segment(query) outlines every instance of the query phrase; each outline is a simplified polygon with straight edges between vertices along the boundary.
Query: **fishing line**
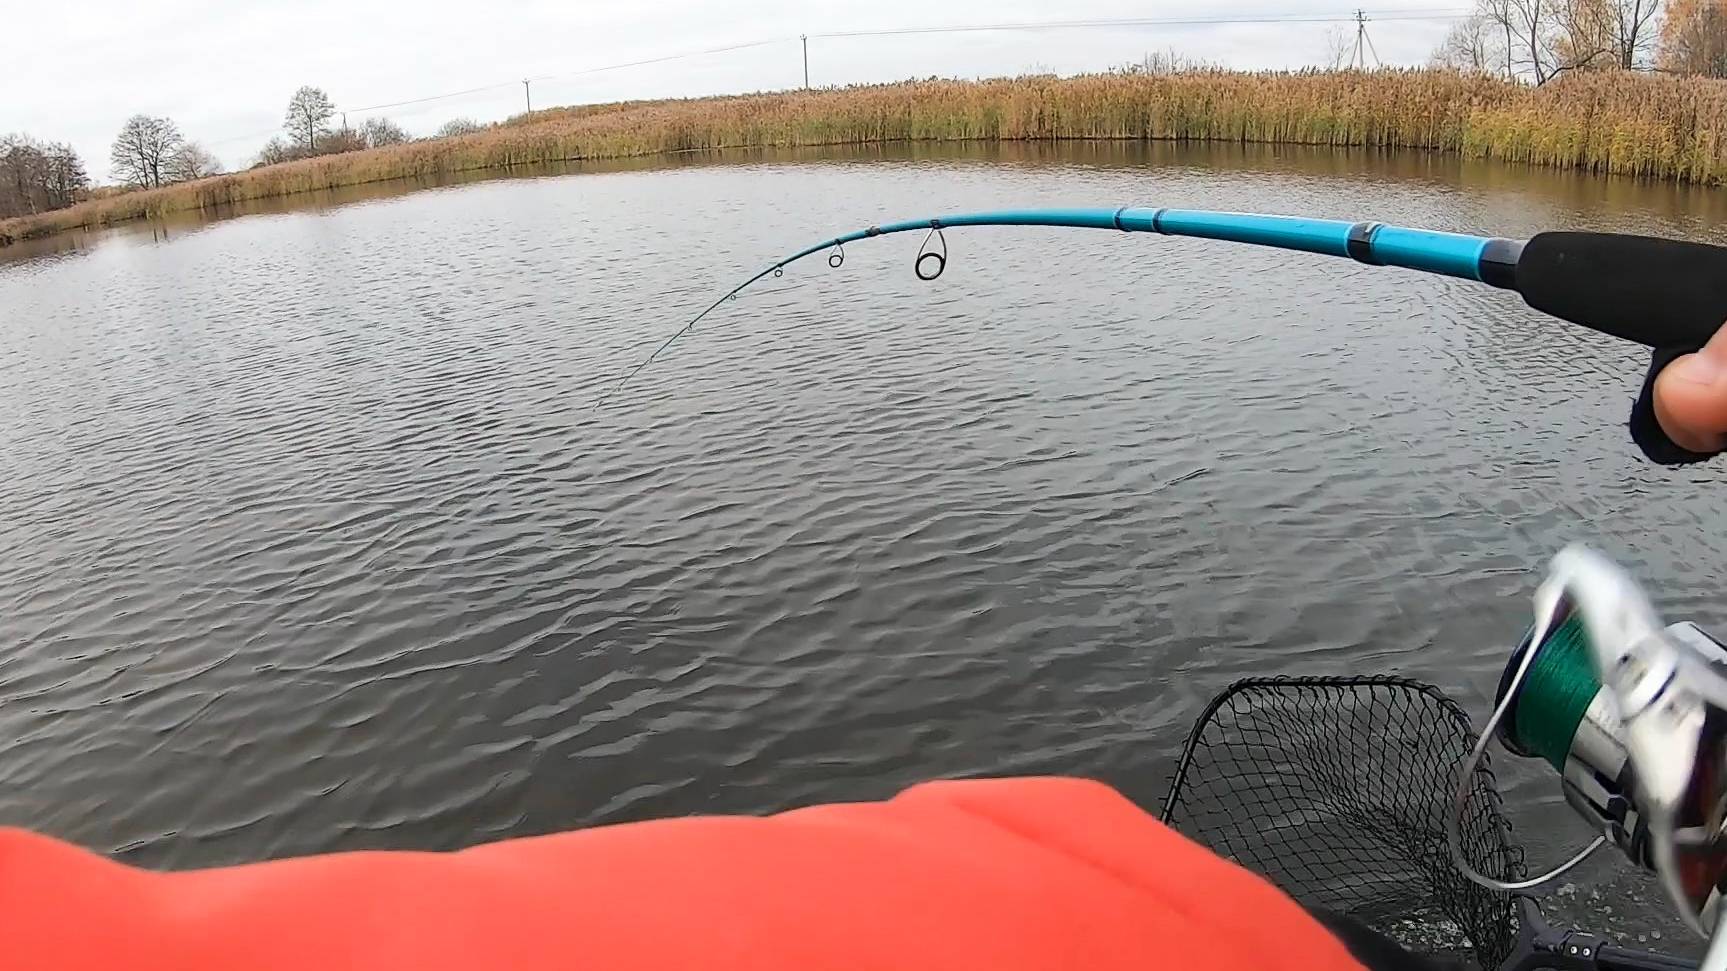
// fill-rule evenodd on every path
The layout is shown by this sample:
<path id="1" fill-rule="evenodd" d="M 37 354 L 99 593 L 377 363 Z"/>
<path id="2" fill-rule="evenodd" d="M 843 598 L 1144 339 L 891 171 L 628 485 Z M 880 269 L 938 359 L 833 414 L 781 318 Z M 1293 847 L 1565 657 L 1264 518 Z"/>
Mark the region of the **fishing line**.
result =
<path id="1" fill-rule="evenodd" d="M 739 293 L 765 276 L 772 275 L 776 277 L 783 276 L 783 262 L 761 272 L 740 284 L 718 299 L 671 335 L 648 356 L 625 374 L 614 388 L 601 397 L 594 407 L 600 407 L 614 394 L 625 386 L 631 378 L 649 365 L 663 352 L 721 305 L 736 298 Z M 839 266 L 830 259 L 830 265 Z"/>
<path id="2" fill-rule="evenodd" d="M 1539 647 L 1563 621 L 1564 608 L 1559 592 L 1544 587 L 1537 593 L 1537 621 L 1530 635 L 1531 649 L 1520 661 L 1503 697 L 1494 708 L 1471 750 L 1460 769 L 1451 807 L 1444 820 L 1447 846 L 1453 863 L 1463 875 L 1480 886 L 1502 892 L 1518 892 L 1536 888 L 1575 868 L 1608 842 L 1606 834 L 1597 834 L 1592 841 L 1565 861 L 1537 876 L 1516 880 L 1504 880 L 1482 873 L 1462 852 L 1461 824 L 1474 790 L 1476 772 L 1492 739 L 1497 737 L 1500 724 L 1513 706 L 1537 656 Z"/>

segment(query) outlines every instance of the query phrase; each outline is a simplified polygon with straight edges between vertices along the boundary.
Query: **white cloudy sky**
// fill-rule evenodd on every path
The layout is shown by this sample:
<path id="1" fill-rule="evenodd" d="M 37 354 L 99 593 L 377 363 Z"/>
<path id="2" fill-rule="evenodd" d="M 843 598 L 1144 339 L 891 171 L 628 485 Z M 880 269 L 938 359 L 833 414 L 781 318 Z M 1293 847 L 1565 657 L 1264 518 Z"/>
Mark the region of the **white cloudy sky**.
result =
<path id="1" fill-rule="evenodd" d="M 457 115 L 492 121 L 522 109 L 520 78 L 565 75 L 533 85 L 535 106 L 635 98 L 751 91 L 797 86 L 803 78 L 797 35 L 866 29 L 1104 18 L 1177 18 L 1346 15 L 1348 0 L 965 0 L 872 0 L 868 3 L 810 0 L 653 0 L 598 4 L 587 0 L 496 0 L 491 5 L 443 0 L 183 0 L 161 5 L 126 0 L 20 3 L 6 14 L 7 83 L 0 89 L 0 132 L 17 131 L 74 144 L 97 179 L 107 179 L 108 146 L 126 116 L 139 112 L 170 116 L 187 136 L 206 143 L 231 167 L 245 164 L 279 124 L 288 95 L 301 83 L 323 86 L 354 123 L 367 114 L 387 114 L 418 135 Z M 1297 67 L 1321 61 L 1332 24 L 1281 23 L 811 39 L 811 80 L 815 85 L 894 80 L 915 76 L 988 76 L 1043 70 L 1070 73 L 1100 69 L 1166 48 L 1238 68 Z M 1386 63 L 1423 62 L 1446 30 L 1445 20 L 1383 20 L 1368 27 L 1375 47 Z M 787 40 L 751 49 L 571 77 L 583 69 L 770 38 Z M 1361 0 L 1369 12 L 1444 13 L 1468 5 L 1457 0 Z M 488 85 L 505 85 L 490 91 L 375 112 L 358 109 Z"/>

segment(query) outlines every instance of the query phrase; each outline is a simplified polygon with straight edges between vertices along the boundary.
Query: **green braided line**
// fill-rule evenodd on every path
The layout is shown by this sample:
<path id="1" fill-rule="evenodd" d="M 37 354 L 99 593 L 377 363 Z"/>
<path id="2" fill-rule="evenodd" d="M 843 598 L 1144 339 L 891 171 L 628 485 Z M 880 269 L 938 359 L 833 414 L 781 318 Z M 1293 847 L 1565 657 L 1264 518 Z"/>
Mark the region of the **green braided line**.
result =
<path id="1" fill-rule="evenodd" d="M 1576 730 L 1601 686 L 1594 672 L 1587 637 L 1580 614 L 1575 612 L 1540 646 L 1517 699 L 1513 729 L 1514 738 L 1529 751 L 1541 757 L 1562 773 Z"/>

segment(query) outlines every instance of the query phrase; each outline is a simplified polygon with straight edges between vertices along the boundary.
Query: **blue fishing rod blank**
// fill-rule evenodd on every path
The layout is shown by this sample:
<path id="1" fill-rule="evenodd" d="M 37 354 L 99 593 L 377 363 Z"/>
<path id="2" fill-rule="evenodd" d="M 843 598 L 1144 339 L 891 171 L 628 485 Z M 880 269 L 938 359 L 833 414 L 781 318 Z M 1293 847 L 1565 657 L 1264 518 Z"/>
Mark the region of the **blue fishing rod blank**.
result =
<path id="1" fill-rule="evenodd" d="M 1524 244 L 1519 241 L 1399 227 L 1373 222 L 1356 222 L 1275 215 L 1138 207 L 1117 208 L 1068 208 L 980 212 L 898 222 L 857 231 L 809 247 L 775 264 L 778 269 L 816 253 L 880 235 L 979 226 L 1032 226 L 1115 230 L 1227 241 L 1348 258 L 1374 265 L 1396 266 L 1514 288 L 1512 276 Z"/>
<path id="2" fill-rule="evenodd" d="M 1557 317 L 1618 337 L 1653 347 L 1697 349 L 1727 321 L 1727 248 L 1702 243 L 1633 235 L 1581 232 L 1547 232 L 1523 241 L 1360 222 L 1277 215 L 1143 207 L 1029 209 L 959 214 L 876 225 L 815 244 L 775 263 L 735 287 L 678 330 L 624 376 L 602 402 L 724 302 L 770 274 L 778 276 L 797 261 L 827 250 L 831 267 L 844 263 L 844 245 L 880 236 L 911 232 L 929 233 L 913 267 L 922 280 L 939 278 L 947 263 L 944 229 L 996 226 L 1084 228 L 1234 242 L 1350 259 L 1364 264 L 1395 267 L 1458 278 L 1518 292 L 1530 306 Z"/>

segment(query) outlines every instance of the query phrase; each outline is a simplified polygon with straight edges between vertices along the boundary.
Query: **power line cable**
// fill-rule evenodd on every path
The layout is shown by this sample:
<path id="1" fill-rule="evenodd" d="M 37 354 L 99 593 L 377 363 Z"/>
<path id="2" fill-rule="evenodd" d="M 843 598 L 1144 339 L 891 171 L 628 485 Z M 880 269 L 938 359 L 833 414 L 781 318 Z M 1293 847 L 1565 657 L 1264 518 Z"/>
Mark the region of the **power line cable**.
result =
<path id="1" fill-rule="evenodd" d="M 599 73 L 627 68 L 661 63 L 688 58 L 736 51 L 795 41 L 798 37 L 787 36 L 752 41 L 695 51 L 690 51 L 623 63 L 607 65 L 550 75 L 528 78 L 533 81 L 553 80 Z"/>
<path id="2" fill-rule="evenodd" d="M 1339 13 L 1175 18 L 1117 18 L 1059 21 L 1009 22 L 852 30 L 811 33 L 809 38 L 840 38 L 998 31 L 1090 29 L 1153 26 L 1189 26 L 1326 23 L 1354 21 L 1356 13 Z M 795 41 L 800 37 L 784 36 L 762 39 L 565 72 L 530 77 L 525 79 L 533 82 L 557 80 L 722 53 L 728 53 Z M 521 80 L 512 80 L 448 93 L 350 109 L 353 114 L 426 103 L 506 88 L 513 89 Z M 1391 11 L 1372 14 L 1378 20 L 1440 20 L 1466 16 L 1467 10 L 1426 8 Z"/>
<path id="3" fill-rule="evenodd" d="M 357 114 L 442 100 L 514 86 L 517 82 L 511 81 L 471 88 L 458 91 L 395 102 L 350 109 L 346 109 L 350 113 Z"/>

